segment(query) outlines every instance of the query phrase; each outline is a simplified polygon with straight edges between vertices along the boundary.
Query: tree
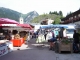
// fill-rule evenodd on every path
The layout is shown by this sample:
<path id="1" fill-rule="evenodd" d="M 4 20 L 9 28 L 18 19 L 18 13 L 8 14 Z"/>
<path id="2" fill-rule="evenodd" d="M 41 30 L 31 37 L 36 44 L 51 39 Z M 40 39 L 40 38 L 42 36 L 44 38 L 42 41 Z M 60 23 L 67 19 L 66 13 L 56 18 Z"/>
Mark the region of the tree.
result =
<path id="1" fill-rule="evenodd" d="M 57 11 L 51 12 L 50 10 L 49 14 L 52 14 L 59 15 Z"/>
<path id="2" fill-rule="evenodd" d="M 59 15 L 63 16 L 63 15 L 62 11 L 59 11 Z"/>
<path id="3" fill-rule="evenodd" d="M 50 14 L 52 14 L 51 10 L 49 13 Z"/>
<path id="4" fill-rule="evenodd" d="M 58 13 L 59 12 L 55 11 L 51 13 L 54 14 L 58 15 Z"/>
<path id="5" fill-rule="evenodd" d="M 55 24 L 55 20 L 54 22 L 51 23 L 54 24 Z"/>

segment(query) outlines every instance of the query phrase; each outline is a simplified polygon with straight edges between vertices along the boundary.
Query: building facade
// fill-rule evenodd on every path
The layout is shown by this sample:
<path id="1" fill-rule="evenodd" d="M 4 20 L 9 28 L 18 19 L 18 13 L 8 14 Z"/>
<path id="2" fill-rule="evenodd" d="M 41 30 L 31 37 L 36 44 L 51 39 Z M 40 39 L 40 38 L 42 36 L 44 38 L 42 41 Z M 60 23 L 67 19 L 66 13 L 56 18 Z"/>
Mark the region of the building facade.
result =
<path id="1" fill-rule="evenodd" d="M 20 17 L 19 22 L 20 24 L 24 24 L 24 20 L 23 17 Z"/>
<path id="2" fill-rule="evenodd" d="M 80 9 L 66 16 L 65 18 L 61 19 L 60 25 L 61 24 L 80 24 Z"/>
<path id="3" fill-rule="evenodd" d="M 42 21 L 41 20 L 41 25 L 48 25 L 53 23 L 55 21 L 51 19 L 46 19 Z"/>

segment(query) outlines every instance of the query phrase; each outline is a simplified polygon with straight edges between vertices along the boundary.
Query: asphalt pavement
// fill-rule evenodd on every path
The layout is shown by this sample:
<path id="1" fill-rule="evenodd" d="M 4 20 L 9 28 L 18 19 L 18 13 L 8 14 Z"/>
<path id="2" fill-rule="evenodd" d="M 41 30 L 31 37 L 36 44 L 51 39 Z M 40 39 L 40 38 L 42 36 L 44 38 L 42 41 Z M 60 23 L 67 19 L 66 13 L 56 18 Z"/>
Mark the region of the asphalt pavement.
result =
<path id="1" fill-rule="evenodd" d="M 79 54 L 71 53 L 73 54 L 69 53 L 65 53 L 67 54 L 63 53 L 59 54 L 60 53 L 55 53 L 55 51 L 53 51 L 49 50 L 49 45 L 47 44 L 36 44 L 35 41 L 37 39 L 31 39 L 28 44 L 29 45 L 24 45 L 24 44 L 20 47 L 14 47 L 14 50 L 11 52 L 5 55 L 0 57 L 0 60 L 80 60 L 80 54 Z M 21 50 L 18 50 L 19 49 Z"/>

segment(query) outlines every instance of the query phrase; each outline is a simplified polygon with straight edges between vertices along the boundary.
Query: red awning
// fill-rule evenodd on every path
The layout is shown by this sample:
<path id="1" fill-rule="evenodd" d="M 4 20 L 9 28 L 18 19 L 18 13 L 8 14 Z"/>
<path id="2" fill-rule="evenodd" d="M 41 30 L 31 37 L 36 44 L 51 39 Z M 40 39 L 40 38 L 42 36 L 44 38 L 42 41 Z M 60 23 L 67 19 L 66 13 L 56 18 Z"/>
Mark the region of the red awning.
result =
<path id="1" fill-rule="evenodd" d="M 23 31 L 27 31 L 32 30 L 32 27 L 27 24 L 26 25 L 24 24 L 0 24 L 0 27 L 4 28 L 2 29 L 14 30 Z"/>
<path id="2" fill-rule="evenodd" d="M 18 24 L 20 23 L 16 21 L 11 19 L 5 18 L 0 18 L 0 24 Z"/>
<path id="3" fill-rule="evenodd" d="M 25 28 L 30 28 L 28 29 L 32 30 L 32 27 L 28 24 L 18 24 L 18 26 L 22 26 L 20 27 L 27 29 Z"/>

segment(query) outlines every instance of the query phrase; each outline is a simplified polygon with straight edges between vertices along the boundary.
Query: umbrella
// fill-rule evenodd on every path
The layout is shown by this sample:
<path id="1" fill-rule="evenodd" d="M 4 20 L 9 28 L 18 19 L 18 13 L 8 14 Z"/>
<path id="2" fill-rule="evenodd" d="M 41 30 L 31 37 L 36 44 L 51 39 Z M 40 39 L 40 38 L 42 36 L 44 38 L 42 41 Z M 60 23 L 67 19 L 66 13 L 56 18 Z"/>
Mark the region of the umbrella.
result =
<path id="1" fill-rule="evenodd" d="M 28 24 L 18 24 L 18 26 L 19 26 L 25 29 L 25 30 L 29 28 L 31 31 L 32 29 L 32 27 Z"/>
<path id="2" fill-rule="evenodd" d="M 0 24 L 18 24 L 20 23 L 16 21 L 11 19 L 5 18 L 0 18 Z"/>

